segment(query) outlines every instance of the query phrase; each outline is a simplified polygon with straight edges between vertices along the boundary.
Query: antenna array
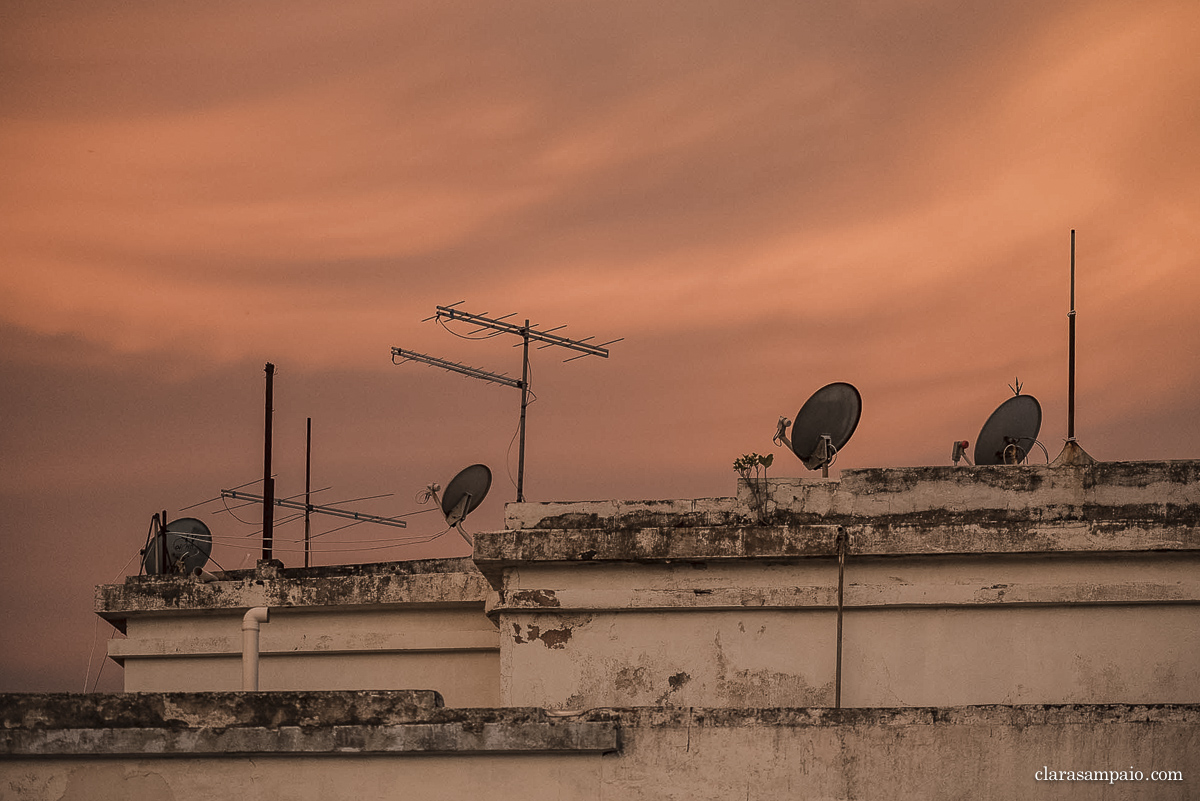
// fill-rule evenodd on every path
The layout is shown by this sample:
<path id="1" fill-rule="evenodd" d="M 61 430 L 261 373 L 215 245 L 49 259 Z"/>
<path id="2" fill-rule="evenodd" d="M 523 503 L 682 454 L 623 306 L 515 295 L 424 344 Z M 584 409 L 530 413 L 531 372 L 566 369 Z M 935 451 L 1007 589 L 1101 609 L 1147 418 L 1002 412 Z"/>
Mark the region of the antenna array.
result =
<path id="1" fill-rule="evenodd" d="M 269 503 L 273 506 L 313 512 L 358 521 L 403 528 L 407 526 L 406 521 L 384 517 L 328 506 L 323 506 L 277 498 L 266 501 L 263 496 L 234 490 L 221 490 L 221 497 L 260 503 Z"/>
<path id="2" fill-rule="evenodd" d="M 566 325 L 543 331 L 531 326 L 527 318 L 522 326 L 505 321 L 516 313 L 494 318 L 457 309 L 464 301 L 447 306 L 436 306 L 436 314 L 422 321 L 443 320 L 464 322 L 477 326 L 470 333 L 490 331 L 486 338 L 506 334 L 520 336 L 523 350 L 521 379 L 515 379 L 505 375 L 396 347 L 392 348 L 393 364 L 414 361 L 478 379 L 520 389 L 522 394 L 519 429 L 520 441 L 516 501 L 524 501 L 523 485 L 525 454 L 525 436 L 529 389 L 529 346 L 531 341 L 543 343 L 537 348 L 559 347 L 578 352 L 578 355 L 565 359 L 564 363 L 588 356 L 608 357 L 609 353 L 606 346 L 624 340 L 619 338 L 591 345 L 592 336 L 577 340 L 554 334 Z M 399 356 L 403 362 L 396 362 Z"/>

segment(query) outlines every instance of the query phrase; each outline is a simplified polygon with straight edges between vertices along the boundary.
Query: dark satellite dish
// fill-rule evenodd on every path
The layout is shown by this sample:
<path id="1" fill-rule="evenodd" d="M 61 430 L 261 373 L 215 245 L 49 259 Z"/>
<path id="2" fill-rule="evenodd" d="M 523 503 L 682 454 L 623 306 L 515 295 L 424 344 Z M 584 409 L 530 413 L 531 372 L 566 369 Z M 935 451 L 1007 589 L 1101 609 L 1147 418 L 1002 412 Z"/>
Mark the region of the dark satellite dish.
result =
<path id="1" fill-rule="evenodd" d="M 861 415 L 861 396 L 853 385 L 843 382 L 835 382 L 819 389 L 808 399 L 797 413 L 790 441 L 785 432 L 790 423 L 784 418 L 780 419 L 775 440 L 785 443 L 810 470 L 827 468 L 835 456 L 845 445 L 854 433 Z"/>
<path id="2" fill-rule="evenodd" d="M 152 575 L 164 573 L 162 553 L 159 549 L 165 547 L 166 559 L 166 573 L 179 575 L 190 574 L 207 563 L 212 549 L 212 537 L 209 528 L 200 520 L 188 517 L 172 521 L 152 538 L 144 551 L 143 565 L 146 573 Z"/>
<path id="3" fill-rule="evenodd" d="M 464 520 L 468 514 L 481 504 L 490 488 L 491 480 L 491 470 L 483 464 L 474 464 L 462 470 L 449 482 L 440 502 L 442 510 L 448 525 L 455 526 Z"/>
<path id="4" fill-rule="evenodd" d="M 974 462 L 976 466 L 987 465 L 1018 464 L 1023 461 L 1037 440 L 1041 419 L 1041 406 L 1033 396 L 1018 394 L 1002 403 L 991 415 L 985 423 L 976 441 Z"/>

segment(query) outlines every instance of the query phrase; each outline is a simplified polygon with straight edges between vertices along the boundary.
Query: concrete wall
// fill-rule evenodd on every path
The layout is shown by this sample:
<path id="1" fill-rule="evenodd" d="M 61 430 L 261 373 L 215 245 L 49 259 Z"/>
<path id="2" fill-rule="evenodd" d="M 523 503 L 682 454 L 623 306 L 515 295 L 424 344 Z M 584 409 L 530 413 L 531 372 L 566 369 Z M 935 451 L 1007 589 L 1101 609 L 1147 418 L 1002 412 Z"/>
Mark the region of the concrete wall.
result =
<path id="1" fill-rule="evenodd" d="M 291 570 L 265 565 L 259 570 L 220 574 L 217 581 L 201 583 L 189 578 L 137 577 L 122 585 L 102 586 L 97 591 L 97 612 L 125 631 L 128 638 L 109 641 L 109 656 L 125 665 L 125 690 L 135 692 L 240 690 L 242 685 L 242 614 L 251 606 L 268 606 L 271 620 L 261 626 L 260 690 L 308 690 L 436 688 L 451 706 L 487 707 L 499 704 L 499 639 L 495 627 L 483 613 L 487 585 L 468 560 L 429 560 L 418 562 Z"/>
<path id="2" fill-rule="evenodd" d="M 411 693 L 405 702 L 390 706 L 388 694 L 263 694 L 135 697 L 133 704 L 118 696 L 0 699 L 0 795 L 14 801 L 244 798 L 249 799 L 390 799 L 410 795 L 424 799 L 502 798 L 545 799 L 949 799 L 1186 799 L 1200 796 L 1200 707 L 1044 707 L 1040 706 L 849 710 L 609 709 L 564 718 L 529 709 L 480 710 L 440 709 Z M 1103 780 L 1045 781 L 1046 771 L 1106 771 Z M 1142 775 L 1141 781 L 1109 777 L 1108 770 Z M 117 721 L 100 729 L 92 728 L 100 718 Z"/>
<path id="3" fill-rule="evenodd" d="M 498 702 L 498 633 L 482 612 L 482 602 L 468 608 L 382 610 L 365 607 L 326 611 L 277 607 L 260 630 L 260 690 L 391 689 L 410 687 L 441 687 L 452 706 L 495 706 Z M 237 610 L 232 614 L 149 616 L 127 620 L 127 639 L 110 641 L 109 655 L 124 661 L 126 692 L 233 691 L 242 689 L 242 616 Z"/>
<path id="4" fill-rule="evenodd" d="M 1145 554 L 1118 558 L 953 557 L 857 561 L 847 563 L 842 641 L 842 705 L 863 707 L 1035 703 L 1189 703 L 1200 699 L 1200 608 L 1194 580 L 1200 559 Z M 504 705 L 583 709 L 599 706 L 650 705 L 756 707 L 834 705 L 836 667 L 836 562 L 806 559 L 803 564 L 600 564 L 589 568 L 527 567 L 505 573 L 504 600 L 493 608 L 501 634 L 501 701 Z"/>
<path id="5" fill-rule="evenodd" d="M 128 632 L 129 639 L 110 643 L 110 655 L 126 664 L 126 690 L 226 690 L 239 688 L 240 614 L 251 605 L 271 607 L 274 621 L 263 626 L 261 687 L 268 690 L 431 687 L 452 706 L 534 706 L 569 710 L 612 706 L 807 707 L 841 704 L 854 707 L 1037 703 L 1113 704 L 1193 703 L 1200 700 L 1200 462 L 1152 462 L 1053 467 L 919 468 L 845 471 L 840 480 L 776 478 L 761 484 L 740 481 L 737 497 L 678 501 L 611 501 L 507 505 L 505 531 L 478 533 L 473 559 L 285 570 L 266 565 L 207 584 L 176 578 L 139 578 L 97 590 L 97 612 Z M 841 683 L 837 683 L 839 550 L 842 580 Z"/>
<path id="6" fill-rule="evenodd" d="M 1056 467 L 925 468 L 846 471 L 840 481 L 779 479 L 757 486 L 741 481 L 737 498 L 694 501 L 509 504 L 506 531 L 478 535 L 474 559 L 496 591 L 488 607 L 501 632 L 501 703 L 569 709 L 634 705 L 741 707 L 834 705 L 836 692 L 839 534 L 844 541 L 841 703 L 857 707 L 1035 703 L 1191 703 L 1200 698 L 1200 468 L 1195 461 Z"/>

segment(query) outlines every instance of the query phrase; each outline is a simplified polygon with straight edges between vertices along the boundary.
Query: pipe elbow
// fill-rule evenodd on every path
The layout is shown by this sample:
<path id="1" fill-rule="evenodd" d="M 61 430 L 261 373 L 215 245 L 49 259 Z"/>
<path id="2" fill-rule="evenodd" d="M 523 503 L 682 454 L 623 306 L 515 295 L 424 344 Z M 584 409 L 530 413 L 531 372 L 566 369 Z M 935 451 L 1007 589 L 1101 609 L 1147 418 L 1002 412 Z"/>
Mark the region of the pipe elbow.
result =
<path id="1" fill-rule="evenodd" d="M 253 607 L 246 612 L 243 618 L 242 631 L 258 631 L 261 623 L 269 622 L 269 609 L 266 607 Z"/>
<path id="2" fill-rule="evenodd" d="M 217 580 L 217 576 L 205 570 L 201 567 L 195 567 L 191 575 L 200 583 L 209 583 Z"/>

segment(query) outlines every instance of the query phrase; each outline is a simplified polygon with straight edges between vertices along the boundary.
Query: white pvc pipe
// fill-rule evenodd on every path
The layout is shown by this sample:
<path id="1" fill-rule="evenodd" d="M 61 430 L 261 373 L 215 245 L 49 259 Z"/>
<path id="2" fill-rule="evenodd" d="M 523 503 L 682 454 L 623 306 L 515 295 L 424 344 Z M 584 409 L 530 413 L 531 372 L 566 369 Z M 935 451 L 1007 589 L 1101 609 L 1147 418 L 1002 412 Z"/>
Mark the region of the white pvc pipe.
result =
<path id="1" fill-rule="evenodd" d="M 269 621 L 269 610 L 265 607 L 255 607 L 250 609 L 244 614 L 242 627 L 243 635 L 243 691 L 259 691 L 259 638 L 260 624 Z"/>

